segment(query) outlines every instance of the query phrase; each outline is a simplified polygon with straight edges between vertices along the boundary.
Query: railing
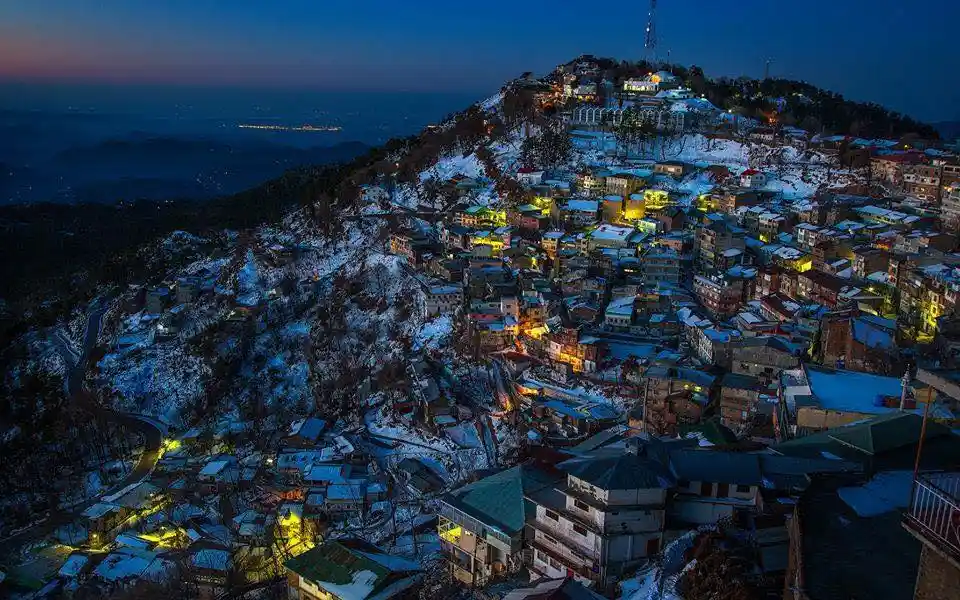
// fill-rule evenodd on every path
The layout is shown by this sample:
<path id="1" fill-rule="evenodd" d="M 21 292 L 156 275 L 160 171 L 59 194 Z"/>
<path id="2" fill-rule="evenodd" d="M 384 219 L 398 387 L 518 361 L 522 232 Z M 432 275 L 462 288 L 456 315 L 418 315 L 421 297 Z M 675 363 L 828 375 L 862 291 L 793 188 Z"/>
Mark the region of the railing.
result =
<path id="1" fill-rule="evenodd" d="M 599 548 L 589 550 L 572 540 L 569 533 L 549 519 L 537 519 L 532 524 L 533 528 L 537 529 L 553 538 L 557 540 L 556 544 L 560 552 L 581 561 L 593 562 L 600 560 L 600 552 Z M 549 545 L 549 541 L 542 542 Z"/>
<path id="2" fill-rule="evenodd" d="M 960 472 L 954 473 L 923 474 L 918 477 L 915 483 L 911 504 L 905 516 L 906 525 L 955 557 L 960 558 Z"/>

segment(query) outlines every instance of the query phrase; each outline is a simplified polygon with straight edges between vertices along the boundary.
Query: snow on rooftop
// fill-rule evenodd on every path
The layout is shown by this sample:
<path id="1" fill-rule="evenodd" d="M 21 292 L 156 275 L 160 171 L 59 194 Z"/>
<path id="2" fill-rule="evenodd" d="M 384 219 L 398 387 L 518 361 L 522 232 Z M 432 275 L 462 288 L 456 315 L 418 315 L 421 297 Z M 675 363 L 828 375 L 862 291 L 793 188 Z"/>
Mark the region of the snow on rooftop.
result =
<path id="1" fill-rule="evenodd" d="M 599 240 L 626 242 L 633 233 L 635 233 L 635 229 L 631 227 L 618 226 L 604 223 L 589 233 L 589 237 Z"/>
<path id="2" fill-rule="evenodd" d="M 74 577 L 80 574 L 89 561 L 89 557 L 85 555 L 75 553 L 70 555 L 66 561 L 61 567 L 58 572 L 58 575 L 64 577 Z"/>
<path id="3" fill-rule="evenodd" d="M 143 578 L 157 580 L 162 579 L 168 572 L 172 566 L 153 552 L 131 548 L 121 548 L 109 554 L 95 569 L 94 574 L 102 579 L 113 582 L 134 578 Z"/>

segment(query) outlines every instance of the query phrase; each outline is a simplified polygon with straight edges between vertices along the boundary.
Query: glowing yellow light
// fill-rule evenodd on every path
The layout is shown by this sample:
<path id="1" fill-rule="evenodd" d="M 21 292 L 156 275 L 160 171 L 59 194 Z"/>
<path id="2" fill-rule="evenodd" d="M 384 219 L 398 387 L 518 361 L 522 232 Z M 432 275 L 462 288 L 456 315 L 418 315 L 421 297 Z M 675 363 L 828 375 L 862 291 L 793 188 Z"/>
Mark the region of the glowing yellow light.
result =
<path id="1" fill-rule="evenodd" d="M 167 453 L 178 450 L 182 445 L 181 440 L 171 439 L 166 439 L 162 441 L 161 447 L 159 451 L 159 456 L 161 457 Z"/>

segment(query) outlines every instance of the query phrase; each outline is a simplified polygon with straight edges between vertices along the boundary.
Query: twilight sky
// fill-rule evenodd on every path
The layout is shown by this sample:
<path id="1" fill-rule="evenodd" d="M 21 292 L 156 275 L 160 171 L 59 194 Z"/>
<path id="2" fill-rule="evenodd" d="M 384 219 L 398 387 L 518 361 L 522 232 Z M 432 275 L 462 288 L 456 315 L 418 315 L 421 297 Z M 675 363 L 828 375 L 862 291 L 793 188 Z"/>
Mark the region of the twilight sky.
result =
<path id="1" fill-rule="evenodd" d="M 453 0 L 0 0 L 0 81 L 58 81 L 261 86 L 348 90 L 490 91 L 527 69 L 542 73 L 581 53 L 642 59 L 647 0 L 593 4 L 579 0 L 471 1 Z M 787 4 L 773 0 L 660 0 L 657 23 L 662 58 L 669 48 L 671 61 L 702 66 L 709 75 L 762 75 L 765 58 L 773 58 L 772 75 L 806 80 L 854 99 L 875 101 L 929 121 L 960 119 L 960 51 L 953 38 L 960 11 L 958 0 L 933 0 L 920 4 L 894 0 L 809 0 Z"/>

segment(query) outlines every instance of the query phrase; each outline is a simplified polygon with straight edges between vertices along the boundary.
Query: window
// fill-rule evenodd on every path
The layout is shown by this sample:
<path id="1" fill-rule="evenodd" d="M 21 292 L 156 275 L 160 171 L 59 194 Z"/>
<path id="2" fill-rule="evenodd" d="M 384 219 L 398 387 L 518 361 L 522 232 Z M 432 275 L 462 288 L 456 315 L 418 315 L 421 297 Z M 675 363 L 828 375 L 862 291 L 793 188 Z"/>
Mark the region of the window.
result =
<path id="1" fill-rule="evenodd" d="M 549 510 L 545 510 L 545 513 L 546 517 L 555 521 L 559 521 L 559 516 L 556 512 Z"/>
<path id="2" fill-rule="evenodd" d="M 551 557 L 549 560 L 549 565 L 555 569 L 562 569 L 562 565 L 556 560 Z"/>
<path id="3" fill-rule="evenodd" d="M 751 489 L 751 486 L 747 485 L 737 485 L 735 490 L 739 493 L 749 493 Z"/>
<path id="4" fill-rule="evenodd" d="M 586 537 L 587 533 L 587 529 L 584 527 L 580 525 L 575 523 L 574 525 L 573 523 L 573 531 L 578 534 L 582 536 Z"/>
<path id="5" fill-rule="evenodd" d="M 584 502 L 578 499 L 574 499 L 574 506 L 581 511 L 590 512 L 590 506 Z"/>
<path id="6" fill-rule="evenodd" d="M 557 544 L 557 540 L 551 536 L 547 534 L 541 532 L 542 535 L 545 540 L 551 544 L 555 545 Z"/>

